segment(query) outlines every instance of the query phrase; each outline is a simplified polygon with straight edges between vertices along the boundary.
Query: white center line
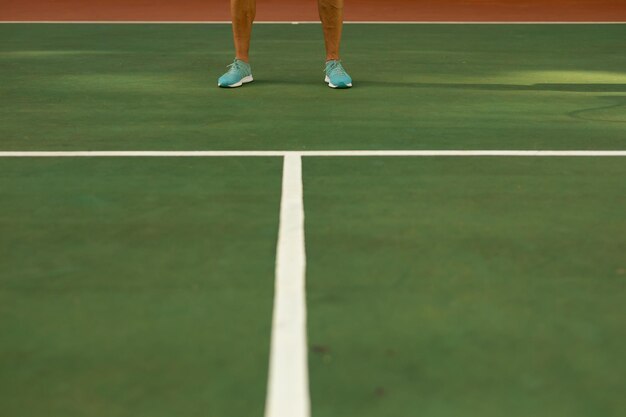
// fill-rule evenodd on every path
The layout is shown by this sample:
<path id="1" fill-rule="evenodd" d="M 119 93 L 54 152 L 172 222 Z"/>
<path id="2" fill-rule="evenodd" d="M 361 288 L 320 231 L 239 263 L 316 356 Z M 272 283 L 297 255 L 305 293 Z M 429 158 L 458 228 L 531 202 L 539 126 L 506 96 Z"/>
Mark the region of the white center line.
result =
<path id="1" fill-rule="evenodd" d="M 310 401 L 308 375 L 306 320 L 306 299 L 305 276 L 306 261 L 305 252 L 303 193 L 302 176 L 302 157 L 296 153 L 287 153 L 284 158 L 280 220 L 277 250 L 274 305 L 268 387 L 265 417 L 310 417 Z"/>

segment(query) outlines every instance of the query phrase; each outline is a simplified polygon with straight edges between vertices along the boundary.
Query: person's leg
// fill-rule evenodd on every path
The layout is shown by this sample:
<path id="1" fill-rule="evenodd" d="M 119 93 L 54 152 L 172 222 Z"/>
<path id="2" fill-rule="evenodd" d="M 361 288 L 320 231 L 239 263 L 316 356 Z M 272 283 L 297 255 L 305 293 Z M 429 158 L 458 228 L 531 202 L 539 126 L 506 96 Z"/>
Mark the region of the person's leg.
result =
<path id="1" fill-rule="evenodd" d="M 352 80 L 345 70 L 340 60 L 340 46 L 343 24 L 343 16 L 344 0 L 318 0 L 318 7 L 324 34 L 326 50 L 326 73 L 325 82 L 332 88 L 348 88 L 352 87 Z"/>
<path id="2" fill-rule="evenodd" d="M 256 0 L 231 0 L 231 10 L 233 35 L 236 53 L 236 58 L 233 64 L 229 65 L 229 70 L 218 81 L 218 87 L 238 87 L 253 81 L 252 73 L 249 63 L 249 52 L 252 28 L 256 12 Z"/>
<path id="3" fill-rule="evenodd" d="M 344 0 L 318 0 L 318 6 L 320 17 L 322 23 L 325 41 L 326 51 L 326 61 L 339 60 L 339 52 L 342 32 Z"/>
<path id="4" fill-rule="evenodd" d="M 236 52 L 236 58 L 245 62 L 249 62 L 249 52 L 252 27 L 256 13 L 256 0 L 231 0 L 230 4 L 231 8 L 232 24 L 235 48 Z"/>

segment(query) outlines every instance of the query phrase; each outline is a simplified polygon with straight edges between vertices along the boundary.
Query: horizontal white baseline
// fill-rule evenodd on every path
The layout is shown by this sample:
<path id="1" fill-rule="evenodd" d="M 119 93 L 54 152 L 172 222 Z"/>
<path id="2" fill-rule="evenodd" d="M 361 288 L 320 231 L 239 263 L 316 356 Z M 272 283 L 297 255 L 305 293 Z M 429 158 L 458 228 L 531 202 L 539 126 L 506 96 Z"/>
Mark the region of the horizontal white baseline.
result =
<path id="1" fill-rule="evenodd" d="M 496 157 L 621 157 L 626 156 L 626 150 L 322 150 L 320 151 L 8 151 L 0 152 L 0 158 L 39 157 L 55 158 L 68 157 L 283 157 L 289 155 L 305 157 L 355 157 L 359 156 L 400 157 L 426 157 L 430 156 L 457 157 L 491 156 Z"/>
<path id="2" fill-rule="evenodd" d="M 626 24 L 626 20 L 622 22 L 618 21 L 346 21 L 345 24 L 370 24 L 393 25 L 500 25 L 597 25 L 613 25 Z M 144 21 L 122 20 L 97 20 L 81 21 L 77 20 L 73 21 L 63 20 L 23 20 L 7 21 L 0 21 L 0 24 L 171 24 L 175 25 L 218 24 L 231 24 L 231 21 Z M 258 21 L 254 24 L 319 24 L 319 21 Z"/>

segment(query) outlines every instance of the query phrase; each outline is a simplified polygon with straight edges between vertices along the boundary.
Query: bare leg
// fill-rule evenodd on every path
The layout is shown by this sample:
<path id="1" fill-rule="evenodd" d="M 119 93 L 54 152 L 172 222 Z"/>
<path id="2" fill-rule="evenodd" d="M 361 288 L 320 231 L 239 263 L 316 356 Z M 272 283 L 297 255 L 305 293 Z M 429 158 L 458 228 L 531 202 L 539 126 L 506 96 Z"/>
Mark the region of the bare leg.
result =
<path id="1" fill-rule="evenodd" d="M 318 6 L 320 17 L 322 23 L 324 34 L 326 50 L 326 60 L 339 60 L 339 53 L 343 22 L 343 16 L 344 0 L 318 0 Z"/>
<path id="2" fill-rule="evenodd" d="M 249 52 L 252 26 L 256 13 L 256 0 L 231 0 L 231 12 L 234 41 L 236 52 L 236 58 L 249 63 Z"/>

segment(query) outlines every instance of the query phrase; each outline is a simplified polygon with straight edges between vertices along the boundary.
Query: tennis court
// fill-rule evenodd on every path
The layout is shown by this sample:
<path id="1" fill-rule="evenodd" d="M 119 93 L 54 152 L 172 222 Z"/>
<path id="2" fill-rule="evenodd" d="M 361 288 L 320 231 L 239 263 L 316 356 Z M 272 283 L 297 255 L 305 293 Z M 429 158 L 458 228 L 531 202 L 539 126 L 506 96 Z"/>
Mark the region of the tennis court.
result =
<path id="1" fill-rule="evenodd" d="M 238 90 L 217 89 L 214 82 L 233 52 L 229 24 L 97 23 L 2 23 L 0 31 L 0 414 L 8 416 L 264 416 L 269 417 L 394 416 L 620 416 L 624 413 L 626 257 L 626 24 L 565 24 L 347 24 L 344 31 L 343 59 L 355 78 L 355 89 L 334 92 L 323 85 L 319 24 L 258 24 L 254 30 L 255 83 Z"/>

